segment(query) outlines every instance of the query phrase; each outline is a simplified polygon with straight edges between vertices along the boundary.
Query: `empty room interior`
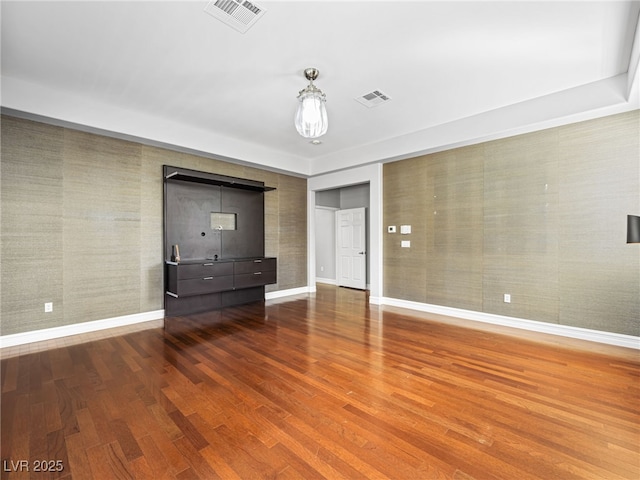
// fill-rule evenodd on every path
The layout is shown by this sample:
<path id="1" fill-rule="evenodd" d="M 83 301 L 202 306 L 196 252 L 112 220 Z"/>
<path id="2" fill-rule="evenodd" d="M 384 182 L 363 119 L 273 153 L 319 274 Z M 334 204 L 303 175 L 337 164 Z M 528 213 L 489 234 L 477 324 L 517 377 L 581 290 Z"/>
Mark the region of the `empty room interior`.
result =
<path id="1" fill-rule="evenodd" d="M 274 479 L 637 480 L 640 476 L 640 1 L 247 1 L 1 1 L 0 302 L 0 479 Z"/>

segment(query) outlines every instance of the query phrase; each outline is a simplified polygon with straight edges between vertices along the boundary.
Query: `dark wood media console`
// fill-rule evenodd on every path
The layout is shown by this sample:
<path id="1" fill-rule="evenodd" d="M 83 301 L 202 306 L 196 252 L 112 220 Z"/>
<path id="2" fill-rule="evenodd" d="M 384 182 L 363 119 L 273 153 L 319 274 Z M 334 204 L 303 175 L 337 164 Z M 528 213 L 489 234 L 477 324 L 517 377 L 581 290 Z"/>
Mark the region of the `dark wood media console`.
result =
<path id="1" fill-rule="evenodd" d="M 192 314 L 255 301 L 264 300 L 265 285 L 277 283 L 277 258 L 264 256 L 264 191 L 274 190 L 260 182 L 190 170 L 176 167 L 164 166 L 165 316 L 172 316 Z M 172 259 L 175 244 L 179 246 L 180 262 Z"/>
<path id="2" fill-rule="evenodd" d="M 277 258 L 260 258 L 221 260 L 216 261 L 207 259 L 184 261 L 180 263 L 166 262 L 166 269 L 168 305 L 174 315 L 178 315 L 220 308 L 264 299 L 264 285 L 277 283 Z"/>

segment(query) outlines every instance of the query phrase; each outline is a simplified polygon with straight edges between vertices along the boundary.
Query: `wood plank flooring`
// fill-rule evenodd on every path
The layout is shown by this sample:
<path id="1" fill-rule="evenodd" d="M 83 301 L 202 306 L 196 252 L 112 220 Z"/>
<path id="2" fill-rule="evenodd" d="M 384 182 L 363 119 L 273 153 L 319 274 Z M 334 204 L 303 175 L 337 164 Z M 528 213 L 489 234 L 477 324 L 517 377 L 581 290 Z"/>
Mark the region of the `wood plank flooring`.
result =
<path id="1" fill-rule="evenodd" d="M 434 322 L 409 311 L 369 306 L 364 292 L 319 285 L 318 293 L 167 320 L 167 326 L 4 359 L 1 363 L 1 478 L 120 479 L 453 479 L 603 479 L 640 479 L 640 364 L 638 352 L 616 347 L 585 349 L 589 344 L 573 342 L 572 348 L 517 336 L 444 322 Z"/>

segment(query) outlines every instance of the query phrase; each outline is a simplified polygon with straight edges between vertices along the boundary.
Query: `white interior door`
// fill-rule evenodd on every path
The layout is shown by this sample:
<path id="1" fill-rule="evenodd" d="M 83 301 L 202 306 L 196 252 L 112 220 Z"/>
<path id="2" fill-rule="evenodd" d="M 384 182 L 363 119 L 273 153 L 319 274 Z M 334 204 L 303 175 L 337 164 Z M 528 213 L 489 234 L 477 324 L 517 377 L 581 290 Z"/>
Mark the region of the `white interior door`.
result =
<path id="1" fill-rule="evenodd" d="M 336 271 L 337 285 L 366 290 L 366 273 L 367 263 L 366 240 L 366 211 L 364 207 L 340 210 L 336 212 L 337 262 Z"/>

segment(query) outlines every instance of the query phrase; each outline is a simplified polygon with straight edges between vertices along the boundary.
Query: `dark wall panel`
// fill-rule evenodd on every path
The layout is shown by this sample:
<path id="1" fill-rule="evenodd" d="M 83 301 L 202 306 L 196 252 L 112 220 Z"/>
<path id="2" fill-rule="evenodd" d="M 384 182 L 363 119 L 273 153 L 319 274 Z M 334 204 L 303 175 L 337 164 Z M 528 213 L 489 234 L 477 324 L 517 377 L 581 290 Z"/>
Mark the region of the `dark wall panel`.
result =
<path id="1" fill-rule="evenodd" d="M 230 258 L 259 257 L 264 256 L 264 195 L 255 192 L 238 189 L 222 187 L 221 211 L 225 213 L 236 213 L 237 229 L 222 231 L 221 258 L 226 259 Z"/>
<path id="2" fill-rule="evenodd" d="M 165 223 L 166 232 L 165 259 L 171 259 L 172 245 L 178 245 L 180 253 L 182 259 L 197 258 L 212 258 L 216 255 L 221 255 L 221 232 L 211 228 L 211 212 L 221 212 L 221 187 L 217 186 L 178 181 L 166 182 L 166 212 Z"/>

